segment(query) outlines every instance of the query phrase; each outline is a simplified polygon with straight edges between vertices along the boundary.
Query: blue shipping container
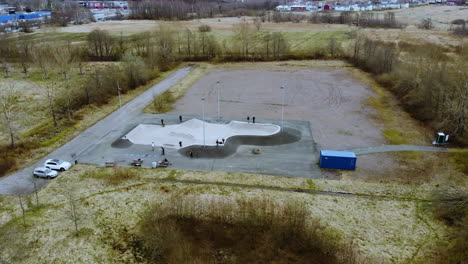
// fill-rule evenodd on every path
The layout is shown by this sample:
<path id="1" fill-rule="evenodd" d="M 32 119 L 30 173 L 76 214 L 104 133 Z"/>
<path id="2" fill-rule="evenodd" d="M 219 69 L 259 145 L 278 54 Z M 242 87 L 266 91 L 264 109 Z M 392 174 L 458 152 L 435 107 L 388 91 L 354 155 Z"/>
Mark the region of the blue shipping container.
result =
<path id="1" fill-rule="evenodd" d="M 324 150 L 320 150 L 320 167 L 323 168 L 344 169 L 351 170 L 355 170 L 357 158 L 354 152 L 340 151 Z"/>

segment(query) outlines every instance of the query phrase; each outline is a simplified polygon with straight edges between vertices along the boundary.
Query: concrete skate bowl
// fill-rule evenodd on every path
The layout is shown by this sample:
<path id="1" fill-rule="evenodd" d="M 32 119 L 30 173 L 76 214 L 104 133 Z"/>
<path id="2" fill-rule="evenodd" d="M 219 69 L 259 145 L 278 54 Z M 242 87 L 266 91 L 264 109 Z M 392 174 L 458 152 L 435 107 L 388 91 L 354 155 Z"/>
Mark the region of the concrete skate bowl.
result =
<path id="1" fill-rule="evenodd" d="M 130 140 L 121 138 L 114 141 L 111 145 L 111 147 L 116 148 L 127 148 L 133 145 L 133 144 Z"/>
<path id="2" fill-rule="evenodd" d="M 214 159 L 227 157 L 237 152 L 238 147 L 241 145 L 270 146 L 294 143 L 298 141 L 302 138 L 301 132 L 295 129 L 289 128 L 285 128 L 273 135 L 265 136 L 247 136 L 245 135 L 228 137 L 224 145 L 216 146 L 210 146 L 194 145 L 179 149 L 179 153 L 184 156 L 190 157 L 190 152 L 192 152 L 194 158 L 210 158 Z"/>

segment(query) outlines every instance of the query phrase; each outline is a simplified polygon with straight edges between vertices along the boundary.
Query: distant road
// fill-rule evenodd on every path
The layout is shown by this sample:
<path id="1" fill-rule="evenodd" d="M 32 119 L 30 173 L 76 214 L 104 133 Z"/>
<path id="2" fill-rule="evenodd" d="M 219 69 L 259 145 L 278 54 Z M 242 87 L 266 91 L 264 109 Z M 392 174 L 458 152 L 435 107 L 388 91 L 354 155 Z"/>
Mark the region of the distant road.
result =
<path id="1" fill-rule="evenodd" d="M 70 141 L 48 155 L 48 156 L 37 162 L 32 166 L 2 178 L 0 178 L 0 194 L 29 194 L 34 192 L 32 172 L 34 168 L 42 166 L 47 158 L 58 158 L 73 162 L 75 158 L 99 142 L 105 137 L 112 133 L 120 133 L 118 124 L 124 124 L 130 121 L 140 114 L 145 107 L 153 101 L 154 95 L 159 95 L 177 83 L 188 75 L 192 69 L 191 67 L 186 67 L 178 70 L 162 81 L 152 87 L 91 127 L 86 130 Z M 49 180 L 43 179 L 37 179 L 37 185 L 39 189 L 47 184 Z"/>

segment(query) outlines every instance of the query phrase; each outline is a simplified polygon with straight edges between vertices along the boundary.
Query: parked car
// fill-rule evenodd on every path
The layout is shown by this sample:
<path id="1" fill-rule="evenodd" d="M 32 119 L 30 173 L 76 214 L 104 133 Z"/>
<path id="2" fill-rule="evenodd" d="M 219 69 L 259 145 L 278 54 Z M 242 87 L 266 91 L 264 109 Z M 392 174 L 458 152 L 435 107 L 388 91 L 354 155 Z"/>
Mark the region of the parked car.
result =
<path id="1" fill-rule="evenodd" d="M 71 163 L 69 163 L 69 162 L 57 159 L 48 159 L 44 164 L 45 167 L 54 170 L 58 170 L 63 171 L 67 170 L 71 167 Z"/>
<path id="2" fill-rule="evenodd" d="M 52 170 L 48 168 L 43 167 L 39 167 L 33 170 L 33 176 L 37 177 L 46 178 L 48 179 L 57 177 L 58 173 L 57 171 Z"/>

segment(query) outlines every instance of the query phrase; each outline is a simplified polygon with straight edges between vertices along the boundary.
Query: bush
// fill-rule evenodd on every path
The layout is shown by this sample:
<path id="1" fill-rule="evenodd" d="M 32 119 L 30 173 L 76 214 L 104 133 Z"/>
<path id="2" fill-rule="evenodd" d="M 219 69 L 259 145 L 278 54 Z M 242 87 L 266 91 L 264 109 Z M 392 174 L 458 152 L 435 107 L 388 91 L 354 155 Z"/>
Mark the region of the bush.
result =
<path id="1" fill-rule="evenodd" d="M 0 176 L 2 176 L 6 174 L 9 171 L 16 167 L 16 159 L 14 155 L 10 153 L 4 152 L 0 154 Z"/>
<path id="2" fill-rule="evenodd" d="M 423 29 L 424 29 L 428 30 L 434 28 L 434 26 L 431 19 L 429 18 L 424 18 L 424 20 L 423 18 L 418 26 L 418 28 Z"/>
<path id="3" fill-rule="evenodd" d="M 172 92 L 168 91 L 165 91 L 153 101 L 153 108 L 156 113 L 164 113 L 169 111 L 172 109 L 172 105 L 176 100 Z"/>
<path id="4" fill-rule="evenodd" d="M 198 28 L 199 32 L 209 32 L 211 31 L 211 27 L 210 26 L 205 24 L 205 25 L 198 26 L 200 27 Z"/>
<path id="5" fill-rule="evenodd" d="M 133 251 L 137 256 L 143 256 L 146 261 L 154 263 L 217 263 L 221 260 L 227 263 L 309 263 L 313 260 L 320 260 L 313 263 L 365 263 L 363 259 L 358 260 L 358 256 L 351 243 L 345 242 L 337 231 L 323 225 L 316 219 L 310 217 L 308 211 L 303 203 L 295 202 L 278 203 L 265 199 L 247 199 L 232 200 L 216 199 L 208 200 L 192 196 L 173 199 L 163 204 L 151 207 L 143 216 L 139 226 L 139 232 L 131 242 Z"/>

